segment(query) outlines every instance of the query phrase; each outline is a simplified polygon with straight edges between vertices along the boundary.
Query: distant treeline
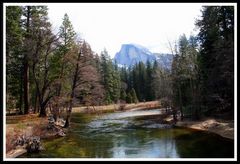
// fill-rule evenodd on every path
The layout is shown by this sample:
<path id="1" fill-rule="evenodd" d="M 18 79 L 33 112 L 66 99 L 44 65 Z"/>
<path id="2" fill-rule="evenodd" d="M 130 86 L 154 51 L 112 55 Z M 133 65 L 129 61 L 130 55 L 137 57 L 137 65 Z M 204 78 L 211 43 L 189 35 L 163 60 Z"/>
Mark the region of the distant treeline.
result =
<path id="1" fill-rule="evenodd" d="M 233 7 L 220 6 L 203 7 L 202 14 L 202 18 L 196 22 L 196 26 L 201 30 L 197 37 L 191 36 L 187 39 L 185 35 L 180 36 L 179 41 L 175 44 L 170 46 L 173 57 L 173 62 L 171 70 L 167 70 L 161 67 L 157 62 L 144 64 L 141 62 L 129 68 L 119 68 L 109 56 L 107 50 L 103 50 L 101 54 L 97 54 L 92 51 L 90 45 L 76 34 L 67 14 L 64 15 L 62 24 L 57 34 L 53 33 L 51 25 L 48 19 L 48 10 L 46 6 L 6 6 L 6 46 L 7 90 L 6 94 L 7 106 L 7 110 L 18 109 L 20 114 L 27 114 L 31 108 L 35 112 L 39 112 L 40 116 L 46 116 L 46 108 L 50 107 L 53 111 L 62 108 L 67 108 L 67 119 L 69 118 L 73 105 L 78 104 L 91 106 L 123 102 L 131 103 L 141 101 L 161 100 L 165 104 L 181 111 L 182 116 L 189 113 L 196 118 L 203 114 L 212 114 L 229 112 L 233 115 L 233 109 L 234 89 L 233 85 L 234 77 L 233 71 L 234 53 L 233 49 L 234 41 L 234 16 Z"/>

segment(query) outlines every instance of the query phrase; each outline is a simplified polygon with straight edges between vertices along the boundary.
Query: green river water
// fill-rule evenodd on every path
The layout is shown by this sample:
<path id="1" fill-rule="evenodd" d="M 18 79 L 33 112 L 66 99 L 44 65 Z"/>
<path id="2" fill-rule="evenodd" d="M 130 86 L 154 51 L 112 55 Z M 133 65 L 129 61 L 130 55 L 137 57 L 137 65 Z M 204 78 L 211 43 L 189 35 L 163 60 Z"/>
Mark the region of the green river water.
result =
<path id="1" fill-rule="evenodd" d="M 25 154 L 19 157 L 21 158 L 100 158 L 233 158 L 234 152 L 234 144 L 233 140 L 226 139 L 215 134 L 183 128 L 177 128 L 169 125 L 157 123 L 156 120 L 146 116 L 152 115 L 156 116 L 161 113 L 160 109 L 155 109 L 151 110 L 133 111 L 123 112 L 107 113 L 99 115 L 74 113 L 71 117 L 71 127 L 66 137 L 64 137 L 52 140 L 42 140 L 45 150 L 35 154 Z"/>

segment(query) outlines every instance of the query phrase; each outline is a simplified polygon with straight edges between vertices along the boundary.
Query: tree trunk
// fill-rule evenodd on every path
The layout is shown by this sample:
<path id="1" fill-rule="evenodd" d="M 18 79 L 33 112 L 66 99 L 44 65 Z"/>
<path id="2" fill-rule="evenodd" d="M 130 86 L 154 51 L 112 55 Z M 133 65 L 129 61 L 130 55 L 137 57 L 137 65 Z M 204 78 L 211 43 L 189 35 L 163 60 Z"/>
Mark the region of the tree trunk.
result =
<path id="1" fill-rule="evenodd" d="M 194 95 L 195 92 L 192 79 L 190 77 L 190 85 L 192 100 L 191 104 L 192 106 L 192 111 L 191 109 L 192 113 L 191 111 L 192 115 L 192 119 L 193 118 L 197 115 L 194 114 L 196 114 L 195 101 L 195 93 Z"/>
<path id="2" fill-rule="evenodd" d="M 29 76 L 28 72 L 29 72 L 28 66 L 28 62 L 27 60 L 29 59 L 25 58 L 24 61 L 24 114 L 28 114 L 29 108 L 29 100 L 28 96 L 29 90 L 28 80 Z"/>
<path id="3" fill-rule="evenodd" d="M 173 112 L 172 110 L 174 125 L 177 121 L 177 115 L 176 117 L 177 110 L 176 109 L 173 109 Z"/>
<path id="4" fill-rule="evenodd" d="M 61 95 L 62 83 L 61 82 L 59 83 L 57 89 L 58 87 L 57 92 L 57 96 L 60 96 Z M 65 65 L 63 62 L 62 65 L 59 79 L 62 80 L 64 71 L 64 67 Z"/>
<path id="5" fill-rule="evenodd" d="M 64 128 L 68 128 L 70 124 L 70 117 L 72 109 L 72 100 L 70 100 L 70 104 L 69 108 L 67 112 L 66 122 L 65 123 Z"/>
<path id="6" fill-rule="evenodd" d="M 52 110 L 53 116 L 55 123 L 57 121 L 58 117 L 59 113 L 58 115 L 56 106 L 53 106 Z"/>
<path id="7" fill-rule="evenodd" d="M 34 113 L 36 113 L 37 109 L 37 105 L 38 97 L 37 92 L 36 90 L 35 96 L 34 109 Z"/>
<path id="8" fill-rule="evenodd" d="M 38 96 L 37 96 L 36 109 L 36 113 L 39 113 L 40 111 L 40 105 Z"/>
<path id="9" fill-rule="evenodd" d="M 21 82 L 20 87 L 20 93 L 19 102 L 20 100 L 19 105 L 19 114 L 22 115 L 23 114 L 22 107 L 23 91 L 22 93 L 22 88 L 23 90 L 22 85 L 23 78 L 22 74 L 22 70 L 21 73 L 20 77 L 21 76 L 20 84 Z"/>
<path id="10" fill-rule="evenodd" d="M 195 114 L 195 116 L 197 120 L 200 118 L 201 110 L 199 100 L 200 102 L 200 95 L 199 97 L 200 91 L 199 86 L 200 85 L 196 84 L 196 88 L 195 101 L 195 106 L 196 104 L 195 111 L 196 109 Z"/>
<path id="11" fill-rule="evenodd" d="M 64 128 L 65 128 L 69 127 L 70 121 L 70 117 L 72 109 L 73 103 L 74 94 L 77 82 L 78 73 L 79 69 L 79 65 L 77 62 L 76 66 L 73 79 L 72 84 L 71 95 L 69 104 L 69 108 L 67 112 L 66 122 L 65 123 Z M 78 61 L 80 60 L 81 52 L 80 50 L 80 54 L 79 52 L 77 60 Z"/>
<path id="12" fill-rule="evenodd" d="M 19 112 L 20 116 L 21 115 L 23 114 L 22 107 L 22 94 L 21 92 L 20 99 Z"/>
<path id="13" fill-rule="evenodd" d="M 74 93 L 75 85 L 76 83 L 75 82 L 76 78 L 74 78 L 73 86 L 72 87 L 71 96 L 69 104 L 69 109 L 67 111 L 66 121 L 64 127 L 65 128 L 69 127 L 70 123 L 70 117 L 72 109 L 73 104 L 72 99 L 73 101 Z"/>
<path id="14" fill-rule="evenodd" d="M 180 105 L 179 103 L 180 107 L 180 116 L 181 122 L 183 120 L 183 116 L 182 103 L 182 97 L 181 88 L 179 86 L 179 99 Z"/>
<path id="15" fill-rule="evenodd" d="M 70 124 L 70 114 L 67 114 L 66 121 L 64 127 L 64 128 L 68 128 Z M 68 113 L 69 113 L 69 112 L 68 111 Z"/>
<path id="16" fill-rule="evenodd" d="M 24 57 L 24 80 L 23 78 L 24 84 L 24 114 L 28 114 L 29 110 L 29 67 L 28 58 L 29 52 L 27 51 Z M 29 38 L 29 34 L 30 20 L 30 6 L 28 6 L 27 9 L 27 22 L 26 26 L 27 32 L 27 38 Z M 26 45 L 25 45 L 26 47 L 28 46 Z"/>
<path id="17" fill-rule="evenodd" d="M 40 104 L 42 105 L 40 105 L 40 110 L 39 117 L 45 117 L 46 115 L 45 105 Z"/>

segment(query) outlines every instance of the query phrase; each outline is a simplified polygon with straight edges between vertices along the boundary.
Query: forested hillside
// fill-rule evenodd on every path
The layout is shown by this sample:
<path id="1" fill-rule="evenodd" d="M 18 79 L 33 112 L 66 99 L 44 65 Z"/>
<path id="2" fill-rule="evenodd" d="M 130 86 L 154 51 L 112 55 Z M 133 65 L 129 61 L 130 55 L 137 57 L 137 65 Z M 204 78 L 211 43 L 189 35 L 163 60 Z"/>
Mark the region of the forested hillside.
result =
<path id="1" fill-rule="evenodd" d="M 203 115 L 210 115 L 215 116 L 221 114 L 225 114 L 232 117 L 234 109 L 234 12 L 233 7 L 221 6 L 213 6 L 203 7 L 201 19 L 197 20 L 196 26 L 200 31 L 198 36 L 191 36 L 188 38 L 183 34 L 175 45 L 171 45 L 171 50 L 173 58 L 172 68 L 170 70 L 162 68 L 157 62 L 147 61 L 146 64 L 140 62 L 128 68 L 118 66 L 110 57 L 106 49 L 100 54 L 93 52 L 90 44 L 76 33 L 67 14 L 64 15 L 61 26 L 56 34 L 52 30 L 51 23 L 48 19 L 48 10 L 46 6 L 7 6 L 6 11 L 6 94 L 7 113 L 17 109 L 19 114 L 27 114 L 31 111 L 39 114 L 39 116 L 46 116 L 46 108 L 48 107 L 55 113 L 67 108 L 67 121 L 69 117 L 73 106 L 79 105 L 90 106 L 118 103 L 134 103 L 147 101 L 158 100 L 163 104 L 167 104 L 176 110 L 180 111 L 183 119 L 185 115 L 197 119 Z"/>

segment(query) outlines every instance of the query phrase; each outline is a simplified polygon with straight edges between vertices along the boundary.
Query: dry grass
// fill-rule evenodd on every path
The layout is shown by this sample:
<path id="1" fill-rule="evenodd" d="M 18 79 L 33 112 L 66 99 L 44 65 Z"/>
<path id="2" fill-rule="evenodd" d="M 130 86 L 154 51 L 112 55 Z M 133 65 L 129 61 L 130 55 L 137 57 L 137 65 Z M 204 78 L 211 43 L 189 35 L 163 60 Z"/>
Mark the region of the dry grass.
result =
<path id="1" fill-rule="evenodd" d="M 46 129 L 45 127 L 47 124 L 47 118 L 41 118 L 36 115 L 38 114 L 30 114 L 28 115 L 9 116 L 6 117 L 6 123 L 7 121 L 6 128 L 6 152 L 8 152 L 16 147 L 14 143 L 18 137 L 23 135 L 27 137 L 29 137 L 33 135 L 40 136 L 44 135 L 44 129 Z"/>
<path id="2" fill-rule="evenodd" d="M 134 104 L 135 103 L 131 104 L 127 104 L 126 107 L 127 110 L 134 109 L 149 109 L 153 108 L 160 107 L 160 105 L 158 101 L 151 101 L 147 102 L 143 102 Z"/>
<path id="3" fill-rule="evenodd" d="M 96 106 L 94 108 L 90 106 L 88 110 L 87 107 L 74 107 L 72 110 L 73 113 L 88 113 L 97 112 L 101 112 L 116 111 L 120 109 L 120 105 L 122 104 L 110 104 L 112 105 Z M 127 104 L 126 105 L 124 108 L 126 110 L 143 109 L 148 109 L 155 108 L 160 106 L 159 101 L 150 101 L 148 102 L 144 102 Z"/>

